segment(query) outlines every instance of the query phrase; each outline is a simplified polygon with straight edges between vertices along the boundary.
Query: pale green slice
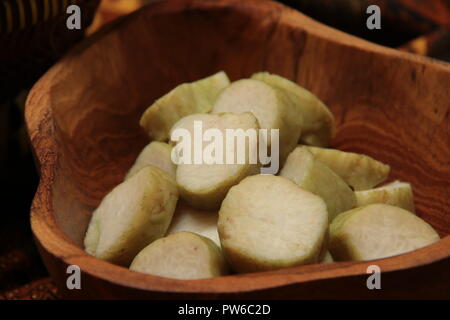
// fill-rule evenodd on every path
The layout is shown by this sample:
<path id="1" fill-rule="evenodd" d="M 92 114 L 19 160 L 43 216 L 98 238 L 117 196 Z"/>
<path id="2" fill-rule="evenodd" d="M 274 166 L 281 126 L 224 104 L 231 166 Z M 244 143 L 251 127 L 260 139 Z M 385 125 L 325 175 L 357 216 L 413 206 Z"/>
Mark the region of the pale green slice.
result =
<path id="1" fill-rule="evenodd" d="M 172 162 L 171 157 L 172 146 L 166 143 L 155 141 L 149 144 L 141 151 L 132 167 L 130 169 L 125 178 L 128 179 L 135 174 L 144 167 L 148 165 L 152 165 L 168 173 L 171 177 L 175 178 L 176 169 L 176 165 Z"/>
<path id="2" fill-rule="evenodd" d="M 267 84 L 259 80 L 247 79 L 243 79 L 233 83 L 221 92 L 215 103 L 212 113 L 219 113 L 226 112 L 237 113 L 250 112 L 254 114 L 258 121 L 261 128 L 266 130 L 279 129 L 279 141 L 276 141 L 279 148 L 279 163 L 283 163 L 290 151 L 294 149 L 299 139 L 301 132 L 302 120 L 300 111 L 294 104 L 287 91 Z M 267 141 L 267 146 L 272 147 L 270 137 Z M 269 131 L 269 137 L 271 132 Z"/>
<path id="3" fill-rule="evenodd" d="M 296 106 L 300 110 L 302 121 L 302 133 L 300 137 L 300 143 L 322 147 L 328 146 L 336 131 L 335 120 L 333 115 L 323 102 L 312 93 L 304 88 L 289 80 L 280 76 L 266 72 L 261 72 L 253 75 L 252 79 L 260 80 L 270 85 L 284 89 L 291 93 Z"/>
<path id="4" fill-rule="evenodd" d="M 93 256 L 121 265 L 128 266 L 136 254 L 148 244 L 165 235 L 173 216 L 178 198 L 178 190 L 175 182 L 168 174 L 151 165 L 145 167 L 134 175 L 117 186 L 105 196 L 97 209 L 93 213 L 84 241 L 86 251 Z"/>
<path id="5" fill-rule="evenodd" d="M 208 278 L 224 275 L 228 273 L 228 269 L 219 247 L 211 240 L 205 237 L 189 232 L 178 232 L 157 240 L 142 250 L 134 259 L 130 267 L 131 270 L 144 273 L 169 278 L 189 280 Z"/>
<path id="6" fill-rule="evenodd" d="M 220 163 L 213 162 L 207 163 L 205 158 L 201 159 L 201 163 L 195 164 L 195 153 L 192 151 L 191 158 L 187 157 L 184 149 L 188 150 L 188 146 L 183 143 L 184 137 L 175 146 L 176 154 L 180 154 L 185 155 L 180 158 L 176 173 L 176 179 L 182 198 L 194 208 L 204 210 L 218 210 L 222 201 L 230 188 L 241 181 L 244 177 L 257 173 L 259 166 L 257 156 L 258 145 L 257 136 L 257 131 L 259 127 L 257 120 L 250 112 L 237 114 L 228 113 L 216 114 L 198 114 L 204 131 L 211 129 L 218 130 L 221 135 L 223 150 Z M 232 130 L 239 129 L 254 134 L 255 139 L 248 139 L 244 137 L 244 143 L 246 147 L 242 151 L 236 150 L 235 157 L 230 159 L 229 163 L 226 158 L 227 152 L 233 149 L 229 144 L 227 148 L 227 139 L 226 130 L 228 129 Z M 203 144 L 200 149 L 204 154 L 208 149 L 209 142 Z M 182 119 L 179 121 L 185 124 L 186 128 L 193 127 Z M 194 114 L 189 117 L 193 123 L 197 118 Z M 243 161 L 239 164 L 237 156 L 241 156 Z M 193 142 L 191 146 L 194 152 L 195 150 Z M 201 139 L 196 139 L 199 144 Z M 235 145 L 236 149 L 238 145 L 236 141 Z M 176 123 L 175 127 L 179 127 Z"/>
<path id="7" fill-rule="evenodd" d="M 383 258 L 397 255 L 415 250 L 429 245 L 435 242 L 439 241 L 439 235 L 429 224 L 417 216 L 410 212 L 401 208 L 384 204 L 372 204 L 351 210 L 341 214 L 334 220 L 330 226 L 330 244 L 329 249 L 334 259 L 338 261 L 353 260 L 363 261 Z"/>
<path id="8" fill-rule="evenodd" d="M 355 190 L 364 190 L 372 188 L 386 180 L 389 174 L 390 170 L 389 166 L 368 156 L 350 152 L 346 152 L 334 149 L 320 148 L 308 146 L 308 149 L 316 158 L 325 164 L 330 168 Z"/>
<path id="9" fill-rule="evenodd" d="M 222 90 L 229 85 L 230 81 L 225 72 L 222 71 L 211 76 L 191 83 L 185 83 L 178 86 L 152 104 L 143 114 L 140 120 L 140 124 L 148 134 L 152 140 L 165 141 L 169 140 L 169 132 L 171 128 L 180 118 L 193 113 L 206 113 L 211 110 L 217 97 Z"/>
<path id="10" fill-rule="evenodd" d="M 313 156 L 305 146 L 296 148 L 288 157 L 285 164 L 279 175 L 291 180 L 301 187 L 321 197 L 326 203 L 329 215 L 330 222 L 340 213 L 346 211 L 355 207 L 356 203 L 355 194 L 347 184 L 340 177 L 324 164 Z"/>
<path id="11" fill-rule="evenodd" d="M 355 193 L 356 198 L 358 207 L 370 204 L 377 203 L 382 203 L 391 205 L 399 207 L 409 211 L 415 214 L 415 209 L 412 189 L 410 184 L 405 182 L 396 181 L 377 188 L 367 190 L 357 191 Z"/>
<path id="12" fill-rule="evenodd" d="M 179 201 L 170 226 L 166 234 L 170 234 L 183 231 L 192 232 L 208 238 L 214 241 L 220 247 L 220 242 L 217 229 L 218 213 L 217 211 L 204 211 L 193 208 L 183 201 Z"/>
<path id="13" fill-rule="evenodd" d="M 282 177 L 270 175 L 255 175 L 245 179 L 239 184 L 230 189 L 220 208 L 218 227 L 222 249 L 227 260 L 234 271 L 242 273 L 276 269 L 314 263 L 321 261 L 328 230 L 328 215 L 324 201 L 319 197 L 299 187 L 291 181 Z"/>

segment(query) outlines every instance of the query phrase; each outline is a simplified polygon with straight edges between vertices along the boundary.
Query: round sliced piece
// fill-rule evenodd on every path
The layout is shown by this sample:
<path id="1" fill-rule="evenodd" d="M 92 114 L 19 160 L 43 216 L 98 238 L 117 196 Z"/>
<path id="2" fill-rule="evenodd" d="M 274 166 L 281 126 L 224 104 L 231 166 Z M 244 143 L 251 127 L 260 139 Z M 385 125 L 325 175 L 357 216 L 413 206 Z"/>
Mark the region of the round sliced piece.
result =
<path id="1" fill-rule="evenodd" d="M 259 168 L 258 159 L 258 142 L 257 138 L 259 126 L 257 120 L 250 112 L 238 114 L 229 113 L 204 115 L 200 116 L 203 131 L 213 129 L 221 135 L 214 138 L 214 142 L 202 143 L 201 138 L 194 136 L 192 145 L 184 144 L 185 136 L 176 145 L 176 154 L 182 154 L 183 158 L 179 158 L 176 174 L 176 178 L 182 198 L 193 207 L 202 210 L 217 210 L 229 189 L 247 176 L 256 173 Z M 205 156 L 201 160 L 200 164 L 196 164 L 195 145 L 200 143 L 200 150 Z M 222 148 L 218 148 L 217 152 L 212 152 L 209 158 L 207 150 L 213 150 L 208 147 L 219 141 L 222 141 Z M 231 137 L 228 133 L 232 132 L 236 133 L 237 139 Z M 192 148 L 192 155 L 188 157 L 186 151 Z M 191 115 L 190 120 L 195 121 L 196 117 Z M 240 145 L 244 146 L 242 150 L 238 150 Z M 235 150 L 232 156 L 230 150 Z M 234 141 L 234 148 L 230 142 Z M 185 123 L 188 128 L 191 126 Z M 228 158 L 227 153 L 231 155 Z M 238 141 L 242 141 L 241 145 Z"/>
<path id="2" fill-rule="evenodd" d="M 335 120 L 333 115 L 323 102 L 312 93 L 304 88 L 289 80 L 280 76 L 266 72 L 262 72 L 254 74 L 251 78 L 262 81 L 270 85 L 286 90 L 291 93 L 296 106 L 300 111 L 302 120 L 302 131 L 300 139 L 300 143 L 322 147 L 325 147 L 329 145 L 336 132 Z"/>
<path id="3" fill-rule="evenodd" d="M 136 173 L 141 169 L 148 165 L 152 165 L 168 173 L 171 177 L 175 178 L 176 169 L 176 165 L 172 162 L 171 157 L 172 146 L 166 143 L 154 141 L 147 145 L 141 152 L 138 156 L 134 164 L 130 169 L 125 178 L 128 179 Z"/>
<path id="4" fill-rule="evenodd" d="M 367 190 L 357 191 L 355 193 L 356 198 L 358 207 L 370 204 L 378 203 L 382 203 L 391 205 L 399 207 L 409 211 L 415 214 L 415 209 L 412 189 L 410 184 L 405 182 L 395 181 L 381 187 Z"/>
<path id="5" fill-rule="evenodd" d="M 332 149 L 320 148 L 308 146 L 308 150 L 319 160 L 325 164 L 330 168 L 355 190 L 364 190 L 372 188 L 386 180 L 390 171 L 389 165 L 384 164 L 370 157 L 365 155 Z"/>
<path id="6" fill-rule="evenodd" d="M 326 203 L 329 215 L 330 222 L 340 213 L 346 211 L 355 207 L 356 203 L 355 194 L 351 189 L 342 179 L 323 163 L 319 161 L 304 147 L 297 147 L 288 157 L 285 164 L 279 175 L 291 180 L 301 187 L 321 197 Z"/>
<path id="7" fill-rule="evenodd" d="M 173 216 L 178 198 L 178 191 L 175 181 L 166 173 L 151 165 L 143 168 L 134 175 L 117 186 L 107 194 L 93 214 L 84 240 L 85 249 L 89 254 L 116 264 L 128 266 L 134 257 L 140 250 L 153 241 L 165 235 Z"/>
<path id="8" fill-rule="evenodd" d="M 178 232 L 157 240 L 146 247 L 136 256 L 131 265 L 130 269 L 135 271 L 169 278 L 190 280 L 214 277 L 227 274 L 228 272 L 227 266 L 219 247 L 211 240 L 205 237 L 189 232 Z"/>
<path id="9" fill-rule="evenodd" d="M 192 113 L 206 113 L 210 111 L 219 93 L 231 83 L 226 75 L 223 71 L 209 77 L 190 83 L 185 83 L 178 86 L 152 104 L 143 114 L 140 120 L 140 124 L 149 135 L 152 140 L 163 141 L 167 141 L 169 137 L 169 131 L 174 124 L 181 118 Z"/>
<path id="10" fill-rule="evenodd" d="M 325 204 L 321 198 L 299 187 L 291 181 L 285 178 L 271 175 L 258 175 L 245 178 L 239 185 L 232 187 L 223 202 L 219 212 L 218 229 L 223 252 L 232 269 L 240 273 L 275 269 L 313 263 L 320 261 L 328 230 L 328 216 Z"/>
<path id="11" fill-rule="evenodd" d="M 341 214 L 334 220 L 330 226 L 330 245 L 329 249 L 334 258 L 338 261 L 353 260 L 363 261 L 384 258 L 412 251 L 427 246 L 439 240 L 439 235 L 430 225 L 420 218 L 408 211 L 400 208 L 384 204 L 372 204 L 351 210 Z"/>
<path id="12" fill-rule="evenodd" d="M 271 129 L 279 129 L 279 162 L 283 163 L 290 151 L 294 149 L 300 137 L 301 132 L 302 120 L 300 110 L 296 107 L 287 91 L 276 87 L 271 86 L 259 80 L 247 79 L 243 79 L 233 83 L 221 92 L 215 103 L 212 113 L 230 112 L 235 113 L 250 112 L 254 114 L 258 121 L 261 128 L 269 130 L 268 135 L 267 146 L 271 147 Z"/>
<path id="13" fill-rule="evenodd" d="M 192 232 L 208 238 L 214 241 L 220 247 L 220 242 L 217 229 L 218 213 L 217 211 L 203 211 L 195 209 L 191 207 L 183 201 L 179 201 L 170 226 L 166 234 L 170 234 L 183 231 Z"/>

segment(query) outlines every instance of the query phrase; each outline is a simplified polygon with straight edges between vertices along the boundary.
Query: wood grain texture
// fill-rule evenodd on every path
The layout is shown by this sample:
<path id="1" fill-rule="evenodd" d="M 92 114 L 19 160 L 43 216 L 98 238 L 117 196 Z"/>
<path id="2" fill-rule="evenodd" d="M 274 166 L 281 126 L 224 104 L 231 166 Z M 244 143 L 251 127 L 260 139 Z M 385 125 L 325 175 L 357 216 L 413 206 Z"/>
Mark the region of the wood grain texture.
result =
<path id="1" fill-rule="evenodd" d="M 89 39 L 54 66 L 34 87 L 27 101 L 26 118 L 29 132 L 41 172 L 41 182 L 32 207 L 31 224 L 42 256 L 61 293 L 69 298 L 367 298 L 450 297 L 450 216 L 449 212 L 450 150 L 450 66 L 371 44 L 320 24 L 295 11 L 270 1 L 204 0 L 179 0 L 154 4 L 120 20 Z M 409 180 L 414 188 L 418 214 L 434 226 L 443 239 L 429 247 L 396 257 L 368 262 L 346 262 L 298 267 L 269 272 L 238 275 L 191 281 L 173 280 L 137 273 L 92 257 L 82 250 L 82 240 L 92 212 L 104 195 L 121 180 L 141 148 L 148 142 L 138 123 L 139 116 L 151 102 L 178 84 L 207 76 L 223 69 L 234 79 L 250 76 L 254 72 L 265 70 L 279 74 L 295 81 L 315 93 L 329 106 L 337 118 L 338 132 L 332 146 L 345 150 L 365 153 L 392 165 L 391 179 Z M 77 264 L 82 268 L 82 290 L 66 290 L 66 265 Z M 383 272 L 383 290 L 367 290 L 367 266 L 378 264 Z"/>

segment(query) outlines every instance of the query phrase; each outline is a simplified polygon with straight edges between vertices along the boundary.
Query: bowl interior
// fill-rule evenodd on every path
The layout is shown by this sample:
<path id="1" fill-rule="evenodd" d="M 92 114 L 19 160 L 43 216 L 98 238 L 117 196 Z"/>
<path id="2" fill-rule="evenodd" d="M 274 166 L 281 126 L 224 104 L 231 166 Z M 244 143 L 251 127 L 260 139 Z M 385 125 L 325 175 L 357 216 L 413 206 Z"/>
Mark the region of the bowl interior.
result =
<path id="1" fill-rule="evenodd" d="M 231 11 L 230 6 L 198 7 L 194 10 L 173 7 L 169 10 L 163 4 L 145 8 L 121 21 L 107 32 L 97 35 L 64 58 L 54 69 L 48 91 L 58 155 L 52 187 L 53 211 L 59 225 L 70 240 L 81 247 L 91 213 L 105 194 L 123 179 L 124 175 L 148 140 L 138 123 L 141 113 L 156 99 L 180 83 L 201 78 L 224 69 L 234 81 L 258 71 L 270 71 L 291 79 L 315 93 L 329 106 L 337 119 L 338 131 L 332 146 L 344 150 L 364 153 L 391 165 L 392 170 L 390 180 L 399 179 L 412 182 L 418 214 L 431 224 L 443 236 L 450 234 L 450 204 L 448 200 L 450 175 L 449 120 L 450 73 L 448 67 L 436 65 L 385 49 L 368 44 L 322 26 L 290 10 L 256 8 L 255 3 L 236 5 Z"/>

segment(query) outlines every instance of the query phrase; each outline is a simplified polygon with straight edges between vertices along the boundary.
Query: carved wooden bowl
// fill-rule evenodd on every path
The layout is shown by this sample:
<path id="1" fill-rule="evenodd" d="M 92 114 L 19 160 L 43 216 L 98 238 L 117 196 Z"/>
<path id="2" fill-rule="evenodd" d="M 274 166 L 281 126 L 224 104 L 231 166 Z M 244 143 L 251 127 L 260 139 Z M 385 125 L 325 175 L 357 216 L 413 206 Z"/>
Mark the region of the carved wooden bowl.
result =
<path id="1" fill-rule="evenodd" d="M 371 44 L 320 24 L 297 12 L 270 1 L 246 0 L 183 0 L 162 2 L 144 8 L 101 31 L 73 50 L 40 79 L 31 92 L 27 102 L 26 119 L 41 175 L 41 182 L 32 206 L 31 220 L 32 228 L 46 266 L 66 298 L 371 298 L 450 297 L 450 69 L 448 65 Z M 399 256 L 368 262 L 344 262 L 303 266 L 274 271 L 188 281 L 168 279 L 134 272 L 95 258 L 84 252 L 82 242 L 92 212 L 106 193 L 120 182 L 140 150 L 149 140 L 137 124 L 141 113 L 153 101 L 180 83 L 204 77 L 223 69 L 234 79 L 250 76 L 254 72 L 265 70 L 288 77 L 317 94 L 330 107 L 337 119 L 338 132 L 332 146 L 344 150 L 364 153 L 392 165 L 391 179 L 401 179 L 413 183 L 418 214 L 432 225 L 442 237 L 441 241 L 425 248 Z M 381 267 L 382 290 L 369 290 L 366 285 L 367 269 L 371 264 Z M 81 290 L 67 290 L 67 265 L 78 265 L 81 269 Z"/>

